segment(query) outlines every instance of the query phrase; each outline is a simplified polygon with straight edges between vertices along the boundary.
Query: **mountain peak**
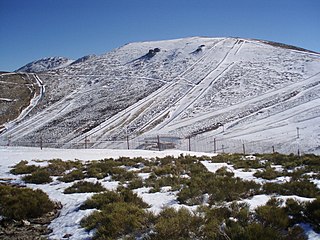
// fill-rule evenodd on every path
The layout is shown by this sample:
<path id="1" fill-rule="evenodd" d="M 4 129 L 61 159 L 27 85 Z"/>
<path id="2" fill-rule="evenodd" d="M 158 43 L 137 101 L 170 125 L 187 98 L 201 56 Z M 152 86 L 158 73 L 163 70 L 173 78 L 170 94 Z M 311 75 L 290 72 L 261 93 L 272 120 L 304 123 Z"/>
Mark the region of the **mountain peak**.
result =
<path id="1" fill-rule="evenodd" d="M 54 57 L 49 57 L 40 59 L 29 63 L 15 71 L 18 72 L 41 72 L 60 68 L 65 67 L 71 64 L 71 63 L 75 61 L 64 57 L 58 56 Z"/>

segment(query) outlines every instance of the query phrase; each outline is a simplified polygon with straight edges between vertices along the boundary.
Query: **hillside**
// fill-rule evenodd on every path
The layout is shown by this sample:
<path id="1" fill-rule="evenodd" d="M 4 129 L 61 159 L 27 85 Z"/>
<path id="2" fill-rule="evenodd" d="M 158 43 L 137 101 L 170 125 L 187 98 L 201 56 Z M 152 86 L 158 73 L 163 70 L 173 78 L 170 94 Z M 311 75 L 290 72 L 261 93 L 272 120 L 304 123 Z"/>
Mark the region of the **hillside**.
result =
<path id="1" fill-rule="evenodd" d="M 213 141 L 216 142 L 215 151 L 242 151 L 242 143 L 246 143 L 246 152 L 265 151 L 270 152 L 272 146 L 278 151 L 287 153 L 295 151 L 320 153 L 320 127 L 318 123 L 320 115 L 320 54 L 265 41 L 235 38 L 210 38 L 194 37 L 174 40 L 131 43 L 100 56 L 92 56 L 62 68 L 47 71 L 37 74 L 46 86 L 46 93 L 27 119 L 12 127 L 1 135 L 2 143 L 6 143 L 6 139 L 10 134 L 12 143 L 23 145 L 39 141 L 40 137 L 51 146 L 62 147 L 82 147 L 86 137 L 90 142 L 89 146 L 94 148 L 113 147 L 129 135 L 131 141 L 138 142 L 137 138 L 160 135 L 172 136 L 176 144 L 186 148 L 187 142 L 176 139 L 192 137 L 194 146 L 198 150 L 213 151 Z"/>
<path id="2" fill-rule="evenodd" d="M 33 73 L 46 71 L 52 69 L 57 69 L 65 67 L 69 65 L 75 61 L 64 57 L 47 57 L 49 58 L 45 58 L 31 62 L 22 67 L 15 71 L 18 72 L 26 72 Z"/>
<path id="3" fill-rule="evenodd" d="M 1 132 L 23 119 L 32 109 L 36 105 L 39 100 L 42 93 L 43 87 L 41 82 L 36 76 L 32 74 L 23 73 L 0 73 L 0 93 L 1 91 L 0 100 L 0 132 Z"/>

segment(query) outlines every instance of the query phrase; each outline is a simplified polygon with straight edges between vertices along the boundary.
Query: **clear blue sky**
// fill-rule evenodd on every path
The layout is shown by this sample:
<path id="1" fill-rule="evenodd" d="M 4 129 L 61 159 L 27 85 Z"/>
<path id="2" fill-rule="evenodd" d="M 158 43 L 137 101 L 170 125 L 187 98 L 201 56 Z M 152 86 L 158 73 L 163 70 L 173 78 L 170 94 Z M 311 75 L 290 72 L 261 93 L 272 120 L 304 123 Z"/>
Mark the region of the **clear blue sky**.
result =
<path id="1" fill-rule="evenodd" d="M 193 36 L 210 36 L 214 37 L 235 36 L 247 38 L 255 38 L 276 41 L 290 44 L 320 52 L 320 0 L 180 0 L 25 0 L 0 0 L 0 70 L 12 71 L 31 61 L 50 56 L 63 56 L 74 59 L 90 54 L 102 54 L 126 43 L 138 41 L 170 39 Z"/>

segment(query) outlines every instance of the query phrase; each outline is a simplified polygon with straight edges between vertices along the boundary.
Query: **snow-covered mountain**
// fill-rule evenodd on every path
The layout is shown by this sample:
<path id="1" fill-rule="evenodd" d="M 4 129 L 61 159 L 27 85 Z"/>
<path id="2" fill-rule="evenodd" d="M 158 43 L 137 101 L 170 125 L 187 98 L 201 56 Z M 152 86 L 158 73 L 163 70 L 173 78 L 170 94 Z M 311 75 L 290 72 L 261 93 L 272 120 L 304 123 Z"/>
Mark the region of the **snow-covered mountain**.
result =
<path id="1" fill-rule="evenodd" d="M 64 57 L 47 57 L 49 58 L 45 58 L 31 62 L 22 67 L 15 71 L 18 72 L 27 72 L 34 73 L 46 71 L 53 69 L 56 69 L 65 67 L 69 65 L 75 61 Z"/>
<path id="2" fill-rule="evenodd" d="M 3 143 L 10 134 L 11 142 L 34 142 L 41 138 L 55 146 L 73 147 L 87 139 L 92 147 L 113 147 L 115 141 L 124 139 L 128 134 L 133 141 L 138 137 L 162 134 L 183 138 L 192 137 L 198 145 L 213 146 L 215 141 L 215 149 L 230 151 L 240 151 L 234 146 L 241 147 L 246 142 L 247 151 L 271 151 L 271 145 L 279 152 L 309 152 L 320 153 L 320 54 L 287 45 L 264 41 L 236 38 L 215 38 L 194 37 L 173 40 L 131 43 L 100 56 L 92 56 L 66 67 L 37 74 L 45 86 L 45 93 L 42 99 L 27 118 L 6 131 L 1 137 Z"/>

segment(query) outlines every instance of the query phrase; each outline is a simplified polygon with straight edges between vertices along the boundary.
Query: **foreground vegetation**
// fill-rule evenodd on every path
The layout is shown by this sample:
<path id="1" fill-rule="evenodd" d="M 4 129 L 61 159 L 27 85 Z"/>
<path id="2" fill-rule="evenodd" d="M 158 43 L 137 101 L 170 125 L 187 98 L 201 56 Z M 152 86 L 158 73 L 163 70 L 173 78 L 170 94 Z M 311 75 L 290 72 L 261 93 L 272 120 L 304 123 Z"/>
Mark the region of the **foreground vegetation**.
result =
<path id="1" fill-rule="evenodd" d="M 94 239 L 134 239 L 138 237 L 142 239 L 291 239 L 307 239 L 299 224 L 303 223 L 308 224 L 316 231 L 320 232 L 320 190 L 314 182 L 320 179 L 320 157 L 313 155 L 296 156 L 276 154 L 257 154 L 254 159 L 249 160 L 238 154 L 229 155 L 225 154 L 210 158 L 204 157 L 181 156 L 177 158 L 169 157 L 152 159 L 134 158 L 105 159 L 98 161 L 81 162 L 77 161 L 64 161 L 57 159 L 48 161 L 48 165 L 42 167 L 31 165 L 26 161 L 22 161 L 12 168 L 11 173 L 22 175 L 22 179 L 27 183 L 42 184 L 48 183 L 54 180 L 68 183 L 75 182 L 70 187 L 63 190 L 65 194 L 92 192 L 97 192 L 81 206 L 79 210 L 90 209 L 97 209 L 93 213 L 82 220 L 81 225 L 89 231 L 95 230 Z M 142 187 L 149 189 L 149 193 L 159 192 L 165 187 L 175 194 L 179 203 L 196 207 L 194 211 L 184 208 L 175 209 L 170 207 L 163 209 L 158 215 L 148 211 L 149 206 L 133 191 Z M 266 205 L 252 210 L 242 200 L 261 194 L 272 196 Z M 309 198 L 310 201 L 300 202 L 290 198 L 286 202 L 276 197 L 285 195 L 289 196 L 293 195 Z M 115 181 L 119 182 L 117 190 L 113 191 L 106 190 L 101 183 L 103 181 Z M 202 160 L 212 164 L 219 163 L 223 167 L 211 172 L 203 165 Z M 235 171 L 252 173 L 253 180 L 249 180 L 235 176 Z"/>
<path id="2" fill-rule="evenodd" d="M 49 212 L 53 212 L 55 205 L 42 190 L 34 190 L 26 188 L 21 188 L 15 187 L 8 185 L 0 185 L 0 216 L 1 216 L 7 219 L 18 220 L 40 217 Z"/>

